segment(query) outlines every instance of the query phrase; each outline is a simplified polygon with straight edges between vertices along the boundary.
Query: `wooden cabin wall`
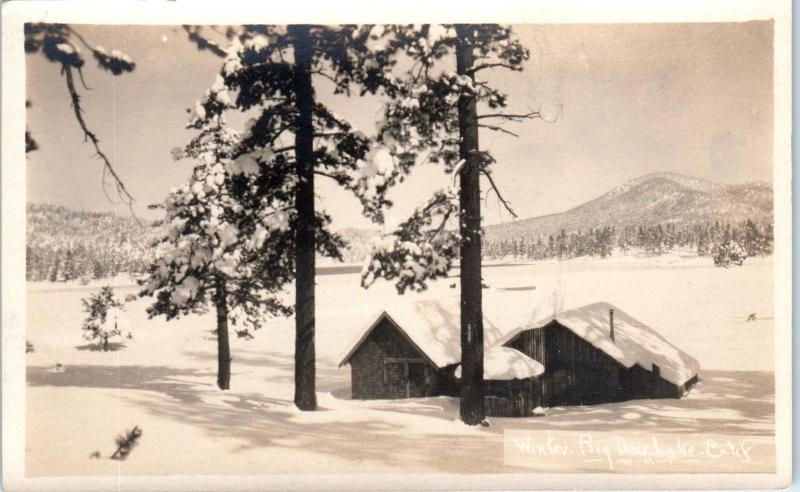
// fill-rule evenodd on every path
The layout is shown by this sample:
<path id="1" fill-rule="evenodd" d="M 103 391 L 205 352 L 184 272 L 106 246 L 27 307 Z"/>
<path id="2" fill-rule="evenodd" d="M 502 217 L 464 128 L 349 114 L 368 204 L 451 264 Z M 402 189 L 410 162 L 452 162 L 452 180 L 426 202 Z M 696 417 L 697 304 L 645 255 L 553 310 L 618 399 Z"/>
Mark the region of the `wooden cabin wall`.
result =
<path id="1" fill-rule="evenodd" d="M 546 367 L 546 357 L 544 339 L 544 330 L 535 329 L 521 332 L 519 336 L 506 345 L 517 350 L 518 350 Z M 547 379 L 547 372 L 542 376 L 535 378 L 532 391 L 536 400 L 536 406 L 548 406 L 549 398 L 549 385 L 546 383 Z"/>
<path id="2" fill-rule="evenodd" d="M 545 374 L 539 378 L 539 388 L 534 387 L 534 392 L 541 394 L 542 406 L 570 405 L 622 401 L 631 399 L 680 398 L 689 387 L 697 381 L 695 376 L 689 384 L 679 387 L 662 378 L 657 365 L 652 372 L 636 364 L 630 368 L 626 368 L 617 361 L 558 323 L 554 322 L 544 327 L 523 331 L 507 345 L 524 353 L 545 366 Z"/>
<path id="3" fill-rule="evenodd" d="M 630 399 L 672 398 L 679 398 L 683 396 L 684 388 L 675 385 L 664 379 L 660 375 L 660 370 L 657 365 L 655 371 L 647 370 L 637 363 L 628 370 L 630 385 Z"/>
<path id="4" fill-rule="evenodd" d="M 396 367 L 387 368 L 386 362 L 397 359 L 411 359 L 423 362 L 426 368 L 424 372 L 428 375 L 427 382 L 422 374 L 413 374 L 415 385 L 425 385 L 425 395 L 432 395 L 439 394 L 439 387 L 443 384 L 448 387 L 452 384 L 452 373 L 441 375 L 437 368 L 425 360 L 423 356 L 416 349 L 394 326 L 389 320 L 383 319 L 372 331 L 350 359 L 352 392 L 352 399 L 375 399 L 402 398 L 406 395 L 394 394 L 390 391 L 390 386 L 386 381 L 388 371 Z M 391 373 L 389 376 L 398 376 Z"/>
<path id="5" fill-rule="evenodd" d="M 552 323 L 546 327 L 525 331 L 509 344 L 545 366 L 540 389 L 544 406 L 587 404 L 623 400 L 629 398 L 627 372 L 625 367 L 566 328 L 556 323 Z"/>
<path id="6" fill-rule="evenodd" d="M 487 416 L 504 417 L 531 417 L 534 407 L 540 406 L 535 388 L 540 382 L 540 378 L 528 378 L 530 379 L 508 381 L 492 380 L 485 381 L 485 411 Z"/>

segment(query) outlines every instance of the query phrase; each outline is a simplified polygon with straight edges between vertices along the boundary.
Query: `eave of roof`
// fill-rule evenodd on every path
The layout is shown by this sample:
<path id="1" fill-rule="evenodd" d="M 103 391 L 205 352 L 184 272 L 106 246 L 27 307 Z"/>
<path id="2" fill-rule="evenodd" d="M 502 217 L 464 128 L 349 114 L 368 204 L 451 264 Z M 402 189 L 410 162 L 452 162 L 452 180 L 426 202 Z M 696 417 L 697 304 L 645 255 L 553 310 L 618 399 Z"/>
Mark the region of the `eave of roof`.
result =
<path id="1" fill-rule="evenodd" d="M 441 369 L 413 340 L 389 314 L 386 310 L 383 310 L 377 317 L 370 327 L 368 328 L 357 342 L 342 360 L 337 367 L 341 367 L 350 362 L 350 360 L 373 331 L 380 323 L 384 319 L 388 320 L 392 325 L 412 346 L 416 350 L 421 354 L 426 361 L 435 367 Z"/>

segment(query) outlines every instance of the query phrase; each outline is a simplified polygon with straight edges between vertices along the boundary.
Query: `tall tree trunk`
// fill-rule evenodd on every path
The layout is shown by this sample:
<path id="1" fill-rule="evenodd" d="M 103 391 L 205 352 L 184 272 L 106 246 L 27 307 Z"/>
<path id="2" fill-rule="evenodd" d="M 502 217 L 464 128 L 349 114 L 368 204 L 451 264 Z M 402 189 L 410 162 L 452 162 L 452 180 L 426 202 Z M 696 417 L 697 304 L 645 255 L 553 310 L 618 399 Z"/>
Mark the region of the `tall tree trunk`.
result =
<path id="1" fill-rule="evenodd" d="M 458 102 L 460 142 L 459 155 L 465 162 L 460 173 L 459 207 L 462 214 L 460 223 L 461 243 L 460 251 L 461 317 L 461 386 L 460 415 L 463 422 L 469 425 L 479 425 L 484 419 L 483 346 L 481 254 L 480 173 L 480 161 L 476 101 L 474 97 L 461 95 Z M 456 50 L 458 74 L 472 77 L 470 70 L 474 62 L 473 48 L 468 40 L 470 29 L 465 26 L 458 26 L 459 42 Z"/>
<path id="2" fill-rule="evenodd" d="M 296 327 L 295 350 L 295 405 L 302 410 L 316 410 L 315 377 L 315 225 L 314 168 L 313 143 L 314 133 L 312 117 L 313 113 L 314 93 L 311 78 L 312 49 L 308 25 L 295 25 L 290 27 L 294 42 L 294 54 L 295 62 L 293 82 L 296 107 L 298 113 L 295 136 L 296 173 L 299 181 L 296 188 L 295 205 L 298 216 L 295 238 L 296 296 L 295 307 Z"/>
<path id="3" fill-rule="evenodd" d="M 231 375 L 230 371 L 231 363 L 228 326 L 227 290 L 225 281 L 221 276 L 217 276 L 215 290 L 215 300 L 217 316 L 217 334 L 218 356 L 218 370 L 217 381 L 218 387 L 222 390 L 228 390 L 230 386 L 230 379 Z"/>
<path id="4" fill-rule="evenodd" d="M 108 351 L 109 349 L 108 339 L 108 335 L 104 335 L 106 336 L 103 336 L 103 343 L 102 348 L 103 346 L 103 351 Z"/>

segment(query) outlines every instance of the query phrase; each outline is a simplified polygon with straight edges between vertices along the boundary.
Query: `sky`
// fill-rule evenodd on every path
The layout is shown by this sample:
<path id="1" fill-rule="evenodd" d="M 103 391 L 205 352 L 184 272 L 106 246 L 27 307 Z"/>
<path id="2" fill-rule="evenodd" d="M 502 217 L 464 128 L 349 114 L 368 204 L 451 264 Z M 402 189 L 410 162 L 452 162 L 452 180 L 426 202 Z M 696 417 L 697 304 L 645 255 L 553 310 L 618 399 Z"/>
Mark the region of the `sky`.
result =
<path id="1" fill-rule="evenodd" d="M 772 22 L 738 23 L 624 24 L 558 24 L 513 26 L 515 34 L 532 53 L 523 72 L 488 71 L 485 78 L 510 95 L 508 113 L 539 109 L 547 118 L 504 125 L 519 138 L 482 129 L 479 143 L 497 159 L 492 176 L 520 218 L 560 212 L 588 201 L 633 178 L 656 172 L 675 172 L 725 183 L 772 182 L 773 122 Z M 98 70 L 90 58 L 84 73 L 89 90 L 83 92 L 84 117 L 136 201 L 133 209 L 139 217 L 156 218 L 158 212 L 147 210 L 146 205 L 162 201 L 170 189 L 189 178 L 192 162 L 172 160 L 171 149 L 187 144 L 194 132 L 185 128 L 189 109 L 211 84 L 222 62 L 207 51 L 198 51 L 178 26 L 75 26 L 89 43 L 127 52 L 137 63 L 136 71 L 116 77 Z M 40 55 L 27 55 L 27 97 L 33 105 L 27 111 L 27 125 L 40 147 L 26 157 L 28 202 L 50 203 L 80 210 L 128 212 L 126 207 L 109 202 L 101 187 L 102 166 L 75 121 L 60 68 Z M 435 190 L 448 186 L 450 180 L 436 164 L 419 165 L 408 179 L 389 194 L 396 204 L 387 215 L 389 225 L 403 219 Z M 316 79 L 318 97 L 367 134 L 373 134 L 383 103 L 382 98 L 332 96 L 328 82 Z M 363 217 L 356 198 L 321 178 L 317 186 L 318 206 L 332 214 L 334 228 L 376 227 Z M 490 193 L 482 208 L 485 225 L 513 220 Z M 233 125 L 241 125 L 243 118 L 231 118 Z"/>

